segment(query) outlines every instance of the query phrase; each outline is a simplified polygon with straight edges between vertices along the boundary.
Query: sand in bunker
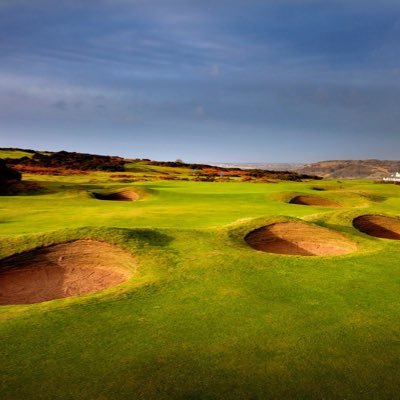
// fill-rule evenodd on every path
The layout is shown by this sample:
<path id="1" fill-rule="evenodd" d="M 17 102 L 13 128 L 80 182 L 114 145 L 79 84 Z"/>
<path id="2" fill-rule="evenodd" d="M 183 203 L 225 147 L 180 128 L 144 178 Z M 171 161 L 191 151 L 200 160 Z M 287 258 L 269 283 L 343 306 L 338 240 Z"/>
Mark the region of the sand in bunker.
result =
<path id="1" fill-rule="evenodd" d="M 357 249 L 357 245 L 353 242 L 341 234 L 332 230 L 309 224 L 298 222 L 285 222 L 281 223 L 277 223 L 262 227 L 251 232 L 245 237 L 246 242 L 252 247 L 257 250 L 273 253 L 290 255 L 313 256 L 331 256 L 351 253 Z"/>
<path id="2" fill-rule="evenodd" d="M 139 195 L 135 192 L 130 190 L 125 190 L 123 191 L 106 194 L 96 193 L 94 191 L 93 196 L 97 199 L 101 200 L 122 201 L 136 201 L 139 199 Z"/>
<path id="3" fill-rule="evenodd" d="M 341 205 L 333 201 L 323 198 L 316 196 L 307 196 L 299 195 L 301 196 L 296 196 L 292 198 L 289 202 L 290 204 L 305 205 L 311 206 L 330 207 L 332 208 L 341 207 Z"/>
<path id="4" fill-rule="evenodd" d="M 377 215 L 364 215 L 358 217 L 353 220 L 353 226 L 360 231 L 374 237 L 396 240 L 400 240 L 400 219 Z"/>
<path id="5" fill-rule="evenodd" d="M 135 266 L 134 258 L 127 252 L 115 246 L 103 242 L 92 240 L 77 240 L 77 241 L 41 248 L 9 257 L 0 261 L 0 305 L 29 304 L 95 292 L 114 286 L 125 281 L 131 276 Z"/>

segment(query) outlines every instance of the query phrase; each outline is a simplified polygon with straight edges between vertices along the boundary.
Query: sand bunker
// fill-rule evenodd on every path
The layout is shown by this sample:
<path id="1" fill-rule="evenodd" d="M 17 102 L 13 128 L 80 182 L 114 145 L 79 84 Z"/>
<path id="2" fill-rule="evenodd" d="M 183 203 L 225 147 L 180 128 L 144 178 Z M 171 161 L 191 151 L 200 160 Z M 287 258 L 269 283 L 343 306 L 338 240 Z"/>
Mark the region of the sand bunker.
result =
<path id="1" fill-rule="evenodd" d="M 31 304 L 65 297 L 76 296 L 99 291 L 126 281 L 132 274 L 135 264 L 133 257 L 125 251 L 115 246 L 103 242 L 92 240 L 78 240 L 73 242 L 55 245 L 30 251 L 9 257 L 0 261 L 0 305 L 25 304 Z"/>
<path id="2" fill-rule="evenodd" d="M 374 237 L 396 240 L 400 240 L 400 220 L 396 218 L 389 217 L 377 215 L 364 215 L 358 217 L 353 220 L 353 226 L 360 231 Z"/>
<path id="3" fill-rule="evenodd" d="M 125 190 L 123 191 L 106 194 L 96 193 L 94 191 L 93 196 L 97 199 L 101 200 L 122 201 L 135 201 L 139 199 L 139 195 L 135 192 L 130 190 Z"/>
<path id="4" fill-rule="evenodd" d="M 351 253 L 357 249 L 357 245 L 353 242 L 341 234 L 326 228 L 299 222 L 283 222 L 262 227 L 251 232 L 245 237 L 246 242 L 252 247 L 257 250 L 273 253 L 290 255 L 313 256 L 331 256 Z"/>
<path id="5" fill-rule="evenodd" d="M 315 196 L 311 196 L 299 195 L 301 196 L 296 196 L 289 201 L 289 203 L 293 204 L 302 205 L 312 206 L 329 207 L 342 207 L 337 203 L 333 201 L 323 198 Z"/>

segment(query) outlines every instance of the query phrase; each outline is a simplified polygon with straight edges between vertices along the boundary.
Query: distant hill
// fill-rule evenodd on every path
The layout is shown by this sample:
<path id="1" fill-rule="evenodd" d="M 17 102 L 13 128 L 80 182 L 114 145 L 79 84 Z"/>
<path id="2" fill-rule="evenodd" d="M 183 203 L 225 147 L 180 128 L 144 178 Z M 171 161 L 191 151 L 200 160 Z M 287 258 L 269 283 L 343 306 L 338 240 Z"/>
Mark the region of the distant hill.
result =
<path id="1" fill-rule="evenodd" d="M 394 172 L 400 171 L 400 161 L 382 160 L 370 159 L 372 160 L 337 160 L 323 161 L 304 165 L 294 169 L 297 173 L 304 174 L 311 174 L 320 176 L 324 178 L 370 179 L 380 179 Z"/>
<path id="2" fill-rule="evenodd" d="M 238 168 L 246 170 L 251 169 L 258 169 L 276 171 L 293 171 L 305 165 L 304 164 L 294 163 L 216 163 L 211 165 L 226 168 Z"/>
<path id="3" fill-rule="evenodd" d="M 317 176 L 299 173 L 285 169 L 280 170 L 253 168 L 242 169 L 233 167 L 227 168 L 203 164 L 184 163 L 180 160 L 172 161 L 154 161 L 147 159 L 125 159 L 120 157 L 61 151 L 57 152 L 37 151 L 28 149 L 10 148 L 0 148 L 0 158 L 9 166 L 22 173 L 58 175 L 64 175 L 82 173 L 90 171 L 141 173 L 141 179 L 155 178 L 173 180 L 190 180 L 211 182 L 216 181 L 229 181 L 233 180 L 242 181 L 267 182 L 279 180 L 296 181 L 315 179 L 321 179 Z M 119 179 L 132 179 L 131 174 L 119 175 Z M 140 178 L 136 175 L 135 180 Z"/>
<path id="4" fill-rule="evenodd" d="M 170 174 L 169 179 L 177 179 L 182 178 L 182 171 L 193 179 L 206 181 L 235 179 L 260 181 L 277 180 L 283 180 L 298 181 L 306 179 L 331 178 L 348 179 L 380 179 L 395 172 L 400 172 L 400 161 L 388 160 L 330 160 L 307 164 L 289 163 L 233 163 L 205 164 L 185 163 L 181 161 L 155 161 L 148 159 L 125 159 L 120 157 L 61 151 L 57 152 L 37 151 L 29 149 L 9 148 L 0 148 L 0 160 L 2 159 L 10 166 L 23 173 L 56 174 L 64 173 L 69 174 L 78 173 L 86 171 L 129 172 L 129 170 L 158 173 L 166 175 Z"/>
<path id="5" fill-rule="evenodd" d="M 0 148 L 0 158 L 4 159 L 8 165 L 14 165 L 17 169 L 23 166 L 33 168 L 62 168 L 71 170 L 92 171 L 99 171 L 120 172 L 124 171 L 125 162 L 123 158 L 117 157 L 63 151 L 57 152 L 39 152 L 27 149 Z M 17 156 L 22 154 L 22 158 Z"/>

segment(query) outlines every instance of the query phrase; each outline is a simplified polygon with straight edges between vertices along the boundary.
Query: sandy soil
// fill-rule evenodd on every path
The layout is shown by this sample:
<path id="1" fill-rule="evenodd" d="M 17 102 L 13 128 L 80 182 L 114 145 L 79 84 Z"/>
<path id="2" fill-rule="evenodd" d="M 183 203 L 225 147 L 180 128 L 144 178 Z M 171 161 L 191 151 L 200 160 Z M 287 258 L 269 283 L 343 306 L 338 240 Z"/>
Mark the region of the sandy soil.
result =
<path id="1" fill-rule="evenodd" d="M 125 191 L 116 192 L 108 194 L 94 193 L 93 192 L 93 196 L 97 199 L 101 200 L 122 201 L 136 201 L 139 199 L 139 195 L 135 192 L 130 190 L 123 190 Z"/>
<path id="2" fill-rule="evenodd" d="M 77 240 L 77 241 L 41 248 L 9 257 L 0 261 L 0 305 L 21 304 L 31 304 L 65 297 L 76 296 L 99 291 L 126 281 L 132 274 L 135 264 L 133 257 L 127 252 L 117 247 L 104 242 L 89 240 Z"/>
<path id="3" fill-rule="evenodd" d="M 300 195 L 293 198 L 288 202 L 292 204 L 304 205 L 313 206 L 330 207 L 334 208 L 338 207 L 342 207 L 337 203 L 333 201 L 323 198 L 315 196 L 304 196 Z"/>
<path id="4" fill-rule="evenodd" d="M 298 222 L 285 222 L 283 223 L 277 223 L 259 228 L 249 233 L 245 238 L 246 242 L 252 247 L 257 250 L 273 253 L 292 255 L 311 256 L 331 256 L 351 253 L 357 249 L 357 245 L 353 242 L 341 234 L 326 228 L 319 227 L 314 225 Z"/>
<path id="5" fill-rule="evenodd" d="M 396 218 L 389 217 L 377 215 L 364 215 L 358 217 L 353 220 L 353 226 L 360 231 L 374 237 L 396 240 L 400 240 L 400 220 Z"/>

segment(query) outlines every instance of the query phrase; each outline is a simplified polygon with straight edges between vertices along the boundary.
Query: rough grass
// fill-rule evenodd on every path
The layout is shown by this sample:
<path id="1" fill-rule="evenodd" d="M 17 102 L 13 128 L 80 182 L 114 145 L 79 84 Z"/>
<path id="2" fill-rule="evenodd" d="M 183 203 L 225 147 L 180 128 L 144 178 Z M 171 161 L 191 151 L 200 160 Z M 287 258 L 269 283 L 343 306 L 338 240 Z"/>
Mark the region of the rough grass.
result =
<path id="1" fill-rule="evenodd" d="M 329 198 L 342 202 L 343 209 L 327 209 L 292 205 L 280 200 L 284 193 L 315 193 L 312 182 L 267 184 L 180 182 L 136 182 L 130 187 L 147 195 L 137 202 L 99 202 L 87 195 L 90 191 L 123 189 L 128 185 L 110 183 L 106 172 L 81 176 L 26 176 L 39 181 L 52 193 L 0 198 L 0 257 L 44 245 L 82 238 L 103 239 L 135 253 L 139 267 L 137 274 L 128 282 L 100 293 L 31 305 L 1 307 L 0 335 L 2 340 L 0 373 L 1 381 L 0 397 L 6 399 L 293 399 L 392 399 L 398 396 L 399 336 L 400 243 L 366 236 L 351 226 L 356 215 L 377 213 L 400 215 L 400 187 L 361 181 L 342 182 L 324 181 L 317 184 L 329 191 Z M 254 251 L 242 240 L 249 231 L 267 224 L 297 218 L 304 219 L 343 233 L 359 244 L 359 250 L 349 255 L 333 257 L 291 257 Z"/>
<path id="2" fill-rule="evenodd" d="M 32 158 L 34 154 L 34 153 L 27 152 L 18 150 L 0 150 L 0 158 L 4 159 L 7 158 L 18 158 L 27 157 Z"/>

